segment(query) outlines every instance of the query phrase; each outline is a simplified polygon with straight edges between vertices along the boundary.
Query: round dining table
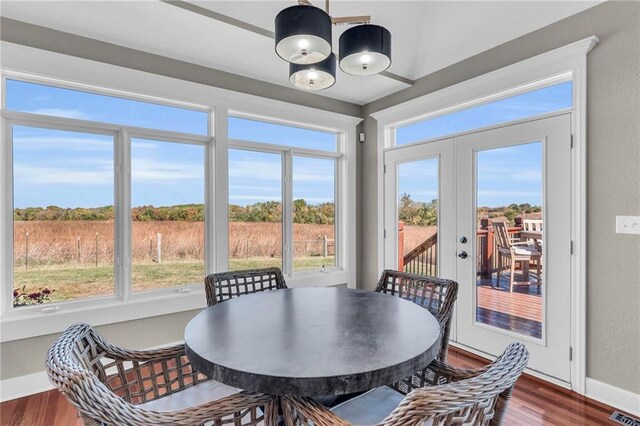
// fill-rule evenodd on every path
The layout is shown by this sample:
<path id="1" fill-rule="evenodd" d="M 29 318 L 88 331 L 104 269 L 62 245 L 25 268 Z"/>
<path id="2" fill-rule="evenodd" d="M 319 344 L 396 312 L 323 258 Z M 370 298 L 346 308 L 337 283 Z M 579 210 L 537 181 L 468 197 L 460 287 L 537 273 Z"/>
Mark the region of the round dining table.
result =
<path id="1" fill-rule="evenodd" d="M 185 342 L 187 356 L 196 369 L 212 379 L 243 390 L 276 395 L 317 396 L 337 395 L 363 391 L 398 381 L 427 366 L 437 355 L 440 348 L 440 328 L 436 318 L 425 309 L 407 300 L 377 292 L 342 288 L 293 288 L 244 295 L 215 305 L 204 310 L 190 321 L 185 330 Z"/>

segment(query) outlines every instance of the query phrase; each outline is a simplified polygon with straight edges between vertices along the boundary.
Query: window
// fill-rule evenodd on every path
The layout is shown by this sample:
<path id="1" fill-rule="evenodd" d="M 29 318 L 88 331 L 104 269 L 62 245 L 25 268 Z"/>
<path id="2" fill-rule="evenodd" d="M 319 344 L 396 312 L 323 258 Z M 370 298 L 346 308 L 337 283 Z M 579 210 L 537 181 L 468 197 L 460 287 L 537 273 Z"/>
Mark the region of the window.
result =
<path id="1" fill-rule="evenodd" d="M 82 91 L 62 88 L 38 83 L 6 79 L 7 100 L 6 104 L 8 110 L 60 117 L 77 119 L 139 127 L 203 135 L 208 135 L 208 113 L 203 111 L 181 108 Z"/>
<path id="2" fill-rule="evenodd" d="M 132 258 L 132 279 L 134 291 L 139 291 L 201 283 L 205 274 L 205 200 L 205 180 L 204 146 L 148 140 L 135 138 L 131 140 Z"/>
<path id="3" fill-rule="evenodd" d="M 112 136 L 21 126 L 14 126 L 12 130 L 13 138 L 13 169 L 14 221 L 13 234 L 14 306 L 23 306 L 37 302 L 46 303 L 114 294 L 114 140 Z"/>
<path id="4" fill-rule="evenodd" d="M 229 270 L 254 269 L 268 267 L 282 267 L 283 251 L 282 203 L 282 154 L 229 149 Z"/>
<path id="5" fill-rule="evenodd" d="M 228 130 L 230 139 L 242 140 L 300 148 L 337 152 L 337 141 L 336 134 L 322 131 L 290 126 L 251 119 L 236 117 L 229 117 Z"/>
<path id="6" fill-rule="evenodd" d="M 7 121 L 12 133 L 13 191 L 13 273 L 14 307 L 20 307 L 125 294 L 202 283 L 205 273 L 205 155 L 209 137 L 193 135 L 208 128 L 208 113 L 8 79 L 6 103 L 9 109 L 25 113 Z M 131 215 L 118 215 L 130 203 Z M 149 128 L 153 138 L 145 136 L 145 130 L 130 124 Z M 119 261 L 129 254 L 131 262 Z M 105 123 L 118 123 L 119 128 Z M 53 117 L 44 119 L 39 114 Z"/>
<path id="7" fill-rule="evenodd" d="M 336 188 L 339 184 L 338 169 L 343 154 L 336 152 L 339 147 L 337 134 L 243 118 L 229 117 L 230 152 L 229 150 L 229 269 L 241 269 L 272 266 L 282 267 L 286 274 L 291 275 L 304 271 L 327 272 L 339 266 L 336 255 L 337 242 L 336 219 Z"/>
<path id="8" fill-rule="evenodd" d="M 573 103 L 573 89 L 572 80 L 540 89 L 454 112 L 395 128 L 395 145 L 402 145 L 423 141 L 457 133 L 551 112 L 572 107 Z"/>
<path id="9" fill-rule="evenodd" d="M 335 266 L 335 165 L 335 160 L 330 159 L 293 156 L 293 163 L 293 264 L 294 271 L 324 268 Z"/>
<path id="10" fill-rule="evenodd" d="M 0 200 L 0 238 L 3 244 L 0 254 L 0 302 L 1 342 L 60 332 L 71 322 L 89 321 L 99 325 L 197 309 L 205 305 L 203 275 L 243 267 L 281 266 L 290 286 L 355 285 L 355 194 L 355 128 L 359 118 L 306 108 L 161 76 L 114 67 L 106 76 L 103 64 L 15 45 L 3 52 L 3 67 L 0 82 L 1 127 L 0 150 Z M 329 243 L 327 259 L 323 259 L 318 247 L 309 244 L 309 256 L 317 260 L 312 269 L 294 271 L 293 192 L 312 206 L 334 198 L 334 222 L 321 225 L 334 231 L 322 230 Z M 312 187 L 292 183 L 294 173 L 298 175 L 298 158 L 321 160 L 332 168 L 334 191 L 315 196 Z M 214 117 L 230 122 L 213 136 Z M 267 242 L 256 255 L 252 236 Z M 229 104 L 243 112 L 229 119 Z M 44 236 L 34 225 L 46 226 L 50 233 Z M 18 304 L 10 294 L 19 288 Z M 266 162 L 266 169 L 256 168 Z"/>

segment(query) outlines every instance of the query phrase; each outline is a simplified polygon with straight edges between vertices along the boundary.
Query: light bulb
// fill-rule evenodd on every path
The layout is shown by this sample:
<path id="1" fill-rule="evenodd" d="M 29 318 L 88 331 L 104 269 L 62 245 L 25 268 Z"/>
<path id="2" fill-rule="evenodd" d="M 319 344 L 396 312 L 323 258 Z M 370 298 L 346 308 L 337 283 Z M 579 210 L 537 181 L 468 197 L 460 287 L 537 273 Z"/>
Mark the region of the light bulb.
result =
<path id="1" fill-rule="evenodd" d="M 298 47 L 301 49 L 306 49 L 308 48 L 310 43 L 309 42 L 307 39 L 302 39 L 298 41 Z"/>
<path id="2" fill-rule="evenodd" d="M 370 62 L 371 58 L 371 56 L 370 55 L 365 53 L 366 54 L 361 55 L 360 59 L 363 64 L 366 63 Z"/>
<path id="3" fill-rule="evenodd" d="M 314 71 L 311 71 L 307 73 L 307 77 L 311 80 L 314 80 L 318 78 L 318 73 Z"/>

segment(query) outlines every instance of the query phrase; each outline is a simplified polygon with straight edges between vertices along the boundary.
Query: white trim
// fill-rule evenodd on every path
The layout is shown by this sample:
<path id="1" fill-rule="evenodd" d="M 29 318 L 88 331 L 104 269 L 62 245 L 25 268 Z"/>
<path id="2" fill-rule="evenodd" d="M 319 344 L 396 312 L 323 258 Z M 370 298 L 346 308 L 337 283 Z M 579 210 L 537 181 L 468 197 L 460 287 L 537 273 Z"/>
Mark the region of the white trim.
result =
<path id="1" fill-rule="evenodd" d="M 34 373 L 16 377 L 0 381 L 0 402 L 4 402 L 19 398 L 24 397 L 54 389 L 54 386 L 51 384 L 45 371 L 41 371 Z M 158 345 L 143 350 L 151 350 L 179 345 L 184 343 L 183 340 L 170 343 Z M 107 361 L 103 358 L 102 360 L 104 364 Z"/>
<path id="2" fill-rule="evenodd" d="M 51 384 L 45 371 L 34 373 L 0 381 L 0 402 L 4 402 L 23 397 L 54 389 L 54 386 Z"/>
<path id="3" fill-rule="evenodd" d="M 635 416 L 640 416 L 640 395 L 624 389 L 616 387 L 600 381 L 587 377 L 586 380 L 586 390 L 585 395 L 590 398 L 603 403 L 624 411 Z"/>
<path id="4" fill-rule="evenodd" d="M 572 163 L 572 240 L 574 244 L 574 253 L 572 257 L 571 304 L 571 345 L 573 349 L 573 359 L 571 365 L 571 375 L 572 389 L 581 394 L 585 393 L 586 359 L 586 92 L 587 55 L 599 41 L 595 35 L 587 38 L 471 79 L 370 114 L 377 122 L 378 135 L 377 148 L 377 194 L 384 194 L 384 150 L 393 143 L 394 126 L 446 110 L 454 110 L 464 105 L 474 105 L 480 100 L 484 101 L 507 94 L 512 95 L 549 84 L 570 74 L 573 81 L 573 97 L 572 131 L 574 136 L 574 145 Z M 384 268 L 384 216 L 378 215 L 378 270 Z M 378 196 L 377 212 L 384 212 L 384 196 Z"/>

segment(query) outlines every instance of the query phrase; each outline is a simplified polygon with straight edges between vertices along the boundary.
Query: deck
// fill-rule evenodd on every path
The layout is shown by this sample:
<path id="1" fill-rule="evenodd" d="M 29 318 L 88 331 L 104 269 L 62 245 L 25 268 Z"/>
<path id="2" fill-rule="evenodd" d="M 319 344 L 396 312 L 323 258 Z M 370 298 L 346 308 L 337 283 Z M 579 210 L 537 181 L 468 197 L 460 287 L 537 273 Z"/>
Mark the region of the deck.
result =
<path id="1" fill-rule="evenodd" d="M 502 274 L 499 285 L 498 284 L 495 272 L 490 279 L 478 277 L 477 284 L 477 300 L 476 321 L 488 325 L 522 334 L 535 338 L 542 338 L 542 301 L 541 288 L 536 283 L 535 277 L 531 274 L 529 278 L 523 276 L 522 271 L 516 271 L 516 282 L 513 293 L 509 293 L 509 279 L 508 274 Z"/>

